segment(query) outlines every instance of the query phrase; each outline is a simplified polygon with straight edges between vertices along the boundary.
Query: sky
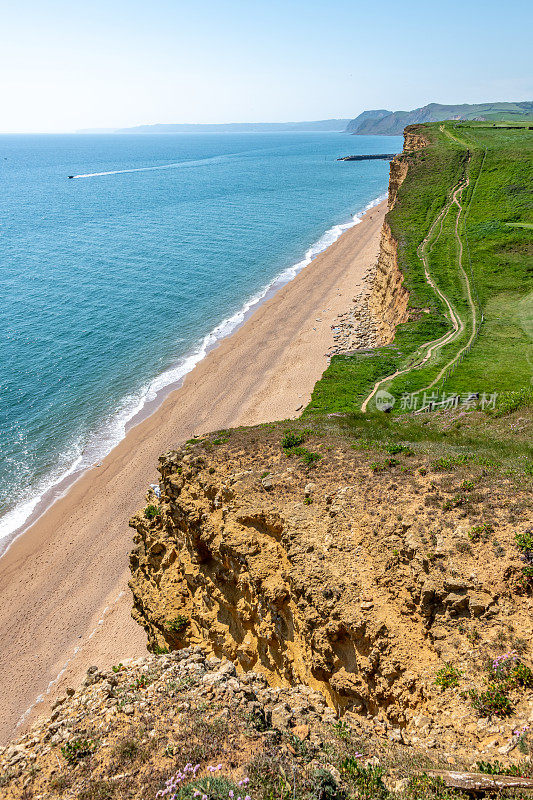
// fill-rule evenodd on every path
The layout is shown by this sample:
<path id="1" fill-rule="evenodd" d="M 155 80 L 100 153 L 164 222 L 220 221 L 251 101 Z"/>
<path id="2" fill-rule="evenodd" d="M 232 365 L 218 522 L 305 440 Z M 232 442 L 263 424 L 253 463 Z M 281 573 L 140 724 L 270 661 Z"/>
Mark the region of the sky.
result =
<path id="1" fill-rule="evenodd" d="M 362 110 L 374 108 L 413 109 L 429 102 L 452 103 L 533 99 L 533 82 L 530 64 L 532 4 L 523 0 L 447 0 L 438 4 L 435 0 L 378 0 L 371 2 L 336 0 L 195 0 L 94 0 L 82 3 L 76 0 L 19 0 L 4 5 L 0 30 L 0 132 L 70 132 L 81 128 L 120 127 L 157 123 L 274 122 L 356 117 Z"/>

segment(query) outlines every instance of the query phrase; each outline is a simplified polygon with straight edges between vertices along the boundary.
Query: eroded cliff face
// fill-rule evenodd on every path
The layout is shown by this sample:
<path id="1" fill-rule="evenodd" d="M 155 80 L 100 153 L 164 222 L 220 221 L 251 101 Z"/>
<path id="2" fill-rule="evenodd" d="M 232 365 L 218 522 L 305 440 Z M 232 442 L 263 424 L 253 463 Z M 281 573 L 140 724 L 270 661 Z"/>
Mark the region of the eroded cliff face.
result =
<path id="1" fill-rule="evenodd" d="M 477 673 L 469 637 L 478 626 L 483 626 L 483 647 L 490 647 L 504 616 L 526 640 L 532 634 L 526 598 L 513 594 L 512 581 L 521 568 L 512 561 L 515 524 L 510 522 L 507 501 L 500 492 L 498 504 L 485 505 L 491 490 L 485 480 L 456 507 L 448 499 L 457 496 L 459 475 L 421 474 L 406 456 L 405 472 L 395 459 L 388 475 L 373 472 L 369 455 L 358 453 L 337 439 L 317 438 L 305 444 L 322 456 L 310 472 L 295 455 L 289 459 L 280 446 L 281 432 L 264 428 L 233 432 L 229 438 L 206 437 L 160 458 L 161 492 L 160 516 L 150 521 L 141 513 L 133 519 L 136 546 L 131 558 L 134 617 L 145 627 L 152 649 L 201 644 L 216 656 L 229 658 L 242 670 L 263 673 L 271 684 L 305 684 L 322 692 L 334 708 L 383 718 L 404 728 L 423 709 L 429 714 L 450 713 L 450 699 L 444 704 L 433 682 L 445 659 Z M 486 544 L 470 545 L 469 531 L 482 517 L 498 527 L 498 542 L 511 548 L 510 558 L 487 559 Z M 516 522 L 527 499 L 515 495 L 512 519 Z"/>
<path id="2" fill-rule="evenodd" d="M 381 234 L 379 258 L 372 279 L 371 291 L 368 302 L 368 308 L 379 330 L 379 341 L 382 345 L 390 343 L 394 338 L 397 325 L 407 321 L 409 317 L 408 310 L 409 293 L 403 284 L 404 277 L 398 265 L 397 252 L 397 242 L 392 234 L 386 219 Z M 388 201 L 388 211 L 392 209 L 396 202 L 399 189 L 408 172 L 408 161 L 406 154 L 413 151 L 422 149 L 427 145 L 427 141 L 419 131 L 417 125 L 404 130 L 404 151 L 392 159 L 390 166 Z"/>
<path id="3" fill-rule="evenodd" d="M 398 266 L 397 255 L 397 243 L 392 234 L 388 224 L 385 219 L 381 234 L 379 258 L 374 273 L 368 304 L 368 308 L 379 328 L 379 344 L 384 345 L 390 343 L 394 338 L 397 325 L 408 320 L 408 310 L 409 293 L 403 284 L 404 277 Z"/>

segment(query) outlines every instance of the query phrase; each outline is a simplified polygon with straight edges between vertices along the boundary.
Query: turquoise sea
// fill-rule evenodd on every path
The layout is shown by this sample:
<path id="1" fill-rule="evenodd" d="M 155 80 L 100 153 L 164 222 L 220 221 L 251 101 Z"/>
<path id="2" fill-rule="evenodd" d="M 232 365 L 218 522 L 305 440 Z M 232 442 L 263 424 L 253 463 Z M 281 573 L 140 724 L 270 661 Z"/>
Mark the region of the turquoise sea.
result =
<path id="1" fill-rule="evenodd" d="M 0 539 L 14 533 L 34 511 L 41 495 L 69 474 L 73 475 L 100 460 L 123 437 L 126 426 L 150 400 L 158 399 L 186 373 L 218 339 L 232 331 L 271 288 L 289 279 L 319 251 L 335 239 L 371 201 L 387 192 L 388 162 L 336 162 L 338 156 L 354 153 L 398 152 L 402 144 L 401 137 L 356 137 L 338 133 L 254 134 L 102 135 L 33 135 L 0 137 Z"/>

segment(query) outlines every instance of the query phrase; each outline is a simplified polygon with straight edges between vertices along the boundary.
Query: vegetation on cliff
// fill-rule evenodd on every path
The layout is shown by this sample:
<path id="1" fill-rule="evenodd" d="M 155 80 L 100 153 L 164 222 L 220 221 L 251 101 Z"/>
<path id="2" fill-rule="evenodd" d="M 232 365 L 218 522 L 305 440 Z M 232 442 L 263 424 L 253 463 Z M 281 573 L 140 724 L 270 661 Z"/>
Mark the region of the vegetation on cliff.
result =
<path id="1" fill-rule="evenodd" d="M 57 699 L 51 719 L 34 724 L 30 732 L 0 753 L 0 796 L 5 800 L 154 800 L 161 797 L 173 800 L 347 800 L 449 800 L 466 796 L 445 786 L 454 785 L 468 761 L 453 757 L 454 773 L 449 772 L 450 762 L 433 748 L 405 747 L 400 729 L 382 727 L 381 736 L 372 736 L 361 720 L 338 721 L 319 694 L 304 686 L 272 688 L 261 674 L 251 672 L 238 676 L 233 663 L 210 656 L 199 646 L 160 656 L 150 656 L 103 671 L 89 668 L 83 687 Z M 507 768 L 506 775 L 493 777 L 495 772 L 506 768 L 497 760 L 477 760 L 473 777 L 477 786 L 531 786 L 530 769 L 524 764 Z M 419 717 L 420 736 L 425 738 L 426 718 Z M 521 793 L 501 794 L 497 796 L 522 797 Z"/>
<path id="2" fill-rule="evenodd" d="M 356 412 L 377 383 L 397 400 L 392 413 L 422 408 L 425 398 L 436 394 L 461 397 L 478 394 L 506 401 L 508 392 L 522 392 L 522 402 L 526 402 L 533 370 L 533 345 L 532 341 L 533 295 L 531 208 L 533 133 L 527 125 L 505 128 L 449 122 L 407 129 L 405 150 L 392 164 L 391 181 L 398 175 L 394 204 L 387 216 L 399 268 L 404 277 L 403 287 L 409 291 L 408 320 L 398 326 L 393 343 L 371 352 L 357 352 L 333 357 L 331 365 L 317 384 L 307 412 Z"/>

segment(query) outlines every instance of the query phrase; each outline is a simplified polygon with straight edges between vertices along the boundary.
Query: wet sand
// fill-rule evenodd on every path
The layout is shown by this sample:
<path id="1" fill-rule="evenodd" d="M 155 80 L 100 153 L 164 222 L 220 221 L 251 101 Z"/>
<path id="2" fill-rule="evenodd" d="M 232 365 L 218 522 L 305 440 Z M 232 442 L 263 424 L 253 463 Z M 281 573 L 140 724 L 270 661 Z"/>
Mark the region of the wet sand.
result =
<path id="1" fill-rule="evenodd" d="M 49 708 L 50 702 L 67 686 L 77 686 L 89 665 L 107 666 L 143 654 L 146 646 L 144 631 L 131 620 L 128 559 L 133 531 L 127 525 L 128 518 L 143 505 L 147 485 L 157 481 L 157 456 L 195 434 L 238 425 L 246 425 L 298 416 L 329 361 L 326 355 L 333 343 L 332 323 L 348 308 L 354 295 L 363 285 L 365 272 L 377 260 L 380 231 L 386 209 L 385 201 L 368 212 L 362 222 L 349 230 L 263 305 L 235 333 L 220 343 L 186 378 L 183 386 L 170 394 L 158 410 L 130 431 L 122 442 L 96 467 L 85 473 L 31 528 L 16 540 L 0 560 L 0 707 L 0 743 L 9 739 L 21 717 L 41 693 L 49 692 L 25 719 L 25 725 Z"/>

